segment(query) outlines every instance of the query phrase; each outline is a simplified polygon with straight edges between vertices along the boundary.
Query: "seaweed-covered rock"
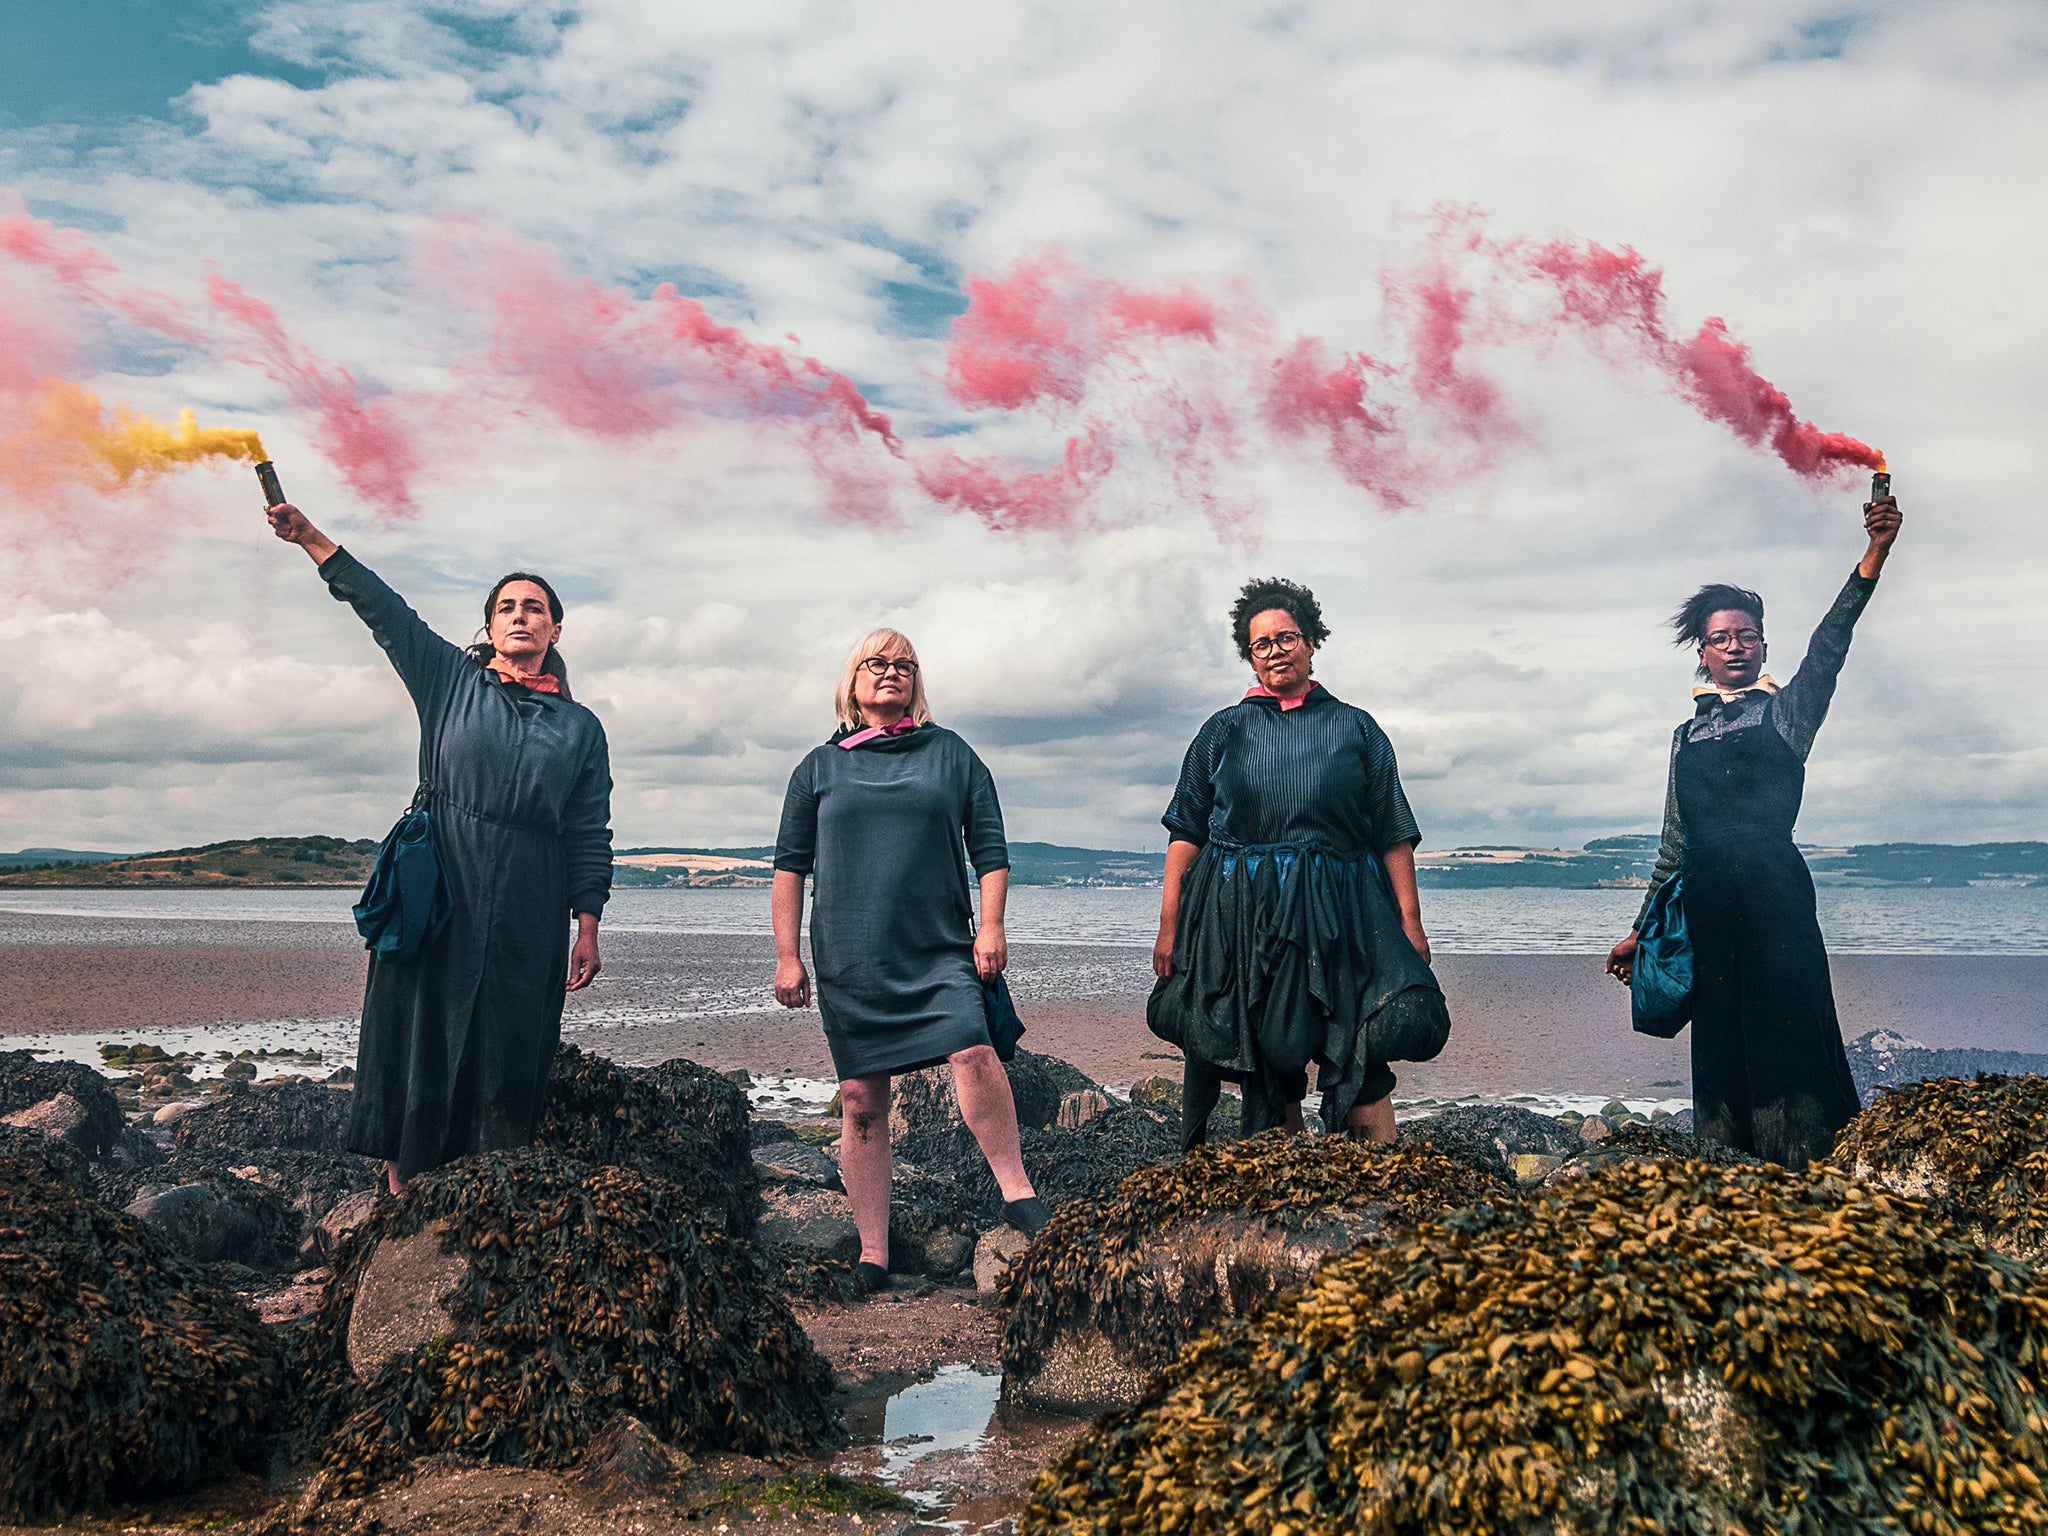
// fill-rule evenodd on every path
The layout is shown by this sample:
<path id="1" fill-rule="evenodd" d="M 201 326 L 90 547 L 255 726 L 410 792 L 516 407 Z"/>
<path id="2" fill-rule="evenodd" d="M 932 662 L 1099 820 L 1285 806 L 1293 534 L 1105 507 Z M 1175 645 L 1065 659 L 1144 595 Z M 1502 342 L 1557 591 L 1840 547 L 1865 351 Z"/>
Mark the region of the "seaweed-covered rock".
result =
<path id="1" fill-rule="evenodd" d="M 231 1175 L 216 1175 L 200 1181 L 181 1184 L 142 1195 L 126 1207 L 124 1212 L 159 1233 L 171 1247 L 196 1263 L 234 1262 L 252 1269 L 273 1271 L 293 1266 L 301 1244 L 302 1220 L 280 1195 L 258 1183 Z"/>
<path id="2" fill-rule="evenodd" d="M 1578 1150 L 1582 1144 L 1578 1133 L 1565 1122 L 1515 1106 L 1459 1106 L 1401 1124 L 1397 1139 L 1402 1144 L 1426 1143 L 1448 1154 L 1464 1158 L 1506 1182 L 1525 1182 L 1556 1166 L 1556 1161 Z"/>
<path id="3" fill-rule="evenodd" d="M 174 1152 L 247 1154 L 260 1150 L 334 1154 L 346 1152 L 346 1134 L 352 1099 L 349 1091 L 296 1079 L 254 1084 L 197 1107 L 169 1122 L 165 1141 Z"/>
<path id="4" fill-rule="evenodd" d="M 1541 1533 L 1799 1531 L 1818 1536 L 1885 1531 L 2014 1532 L 2047 1528 L 2048 1404 L 2037 1373 L 2048 1344 L 2048 1276 L 1969 1243 L 1936 1212 L 1835 1173 L 1639 1160 L 1556 1185 L 1542 1199 L 1483 1205 L 1420 1224 L 1403 1242 L 1332 1256 L 1304 1289 L 1193 1344 L 1133 1408 L 1103 1419 L 1038 1481 L 1022 1531 L 1324 1533 L 1355 1531 Z"/>
<path id="5" fill-rule="evenodd" d="M 643 1072 L 630 1072 L 602 1057 L 563 1044 L 552 1064 L 548 1100 L 534 1145 L 578 1162 L 640 1169 L 681 1186 L 702 1209 L 723 1208 L 730 1233 L 749 1235 L 760 1217 L 759 1182 L 751 1159 L 747 1103 L 743 1090 L 718 1075 L 679 1058 Z"/>
<path id="6" fill-rule="evenodd" d="M 1136 1401 L 1148 1377 L 1172 1361 L 1189 1339 L 1223 1318 L 1245 1314 L 1281 1290 L 1299 1284 L 1325 1255 L 1428 1215 L 1479 1200 L 1514 1197 L 1496 1179 L 1430 1147 L 1387 1148 L 1276 1131 L 1220 1146 L 1195 1148 L 1179 1165 L 1148 1167 L 1124 1179 L 1111 1199 L 1067 1204 L 996 1285 L 1007 1314 L 1001 1343 L 1007 1396 L 1028 1406 L 1059 1412 L 1091 1412 Z"/>
<path id="7" fill-rule="evenodd" d="M 1117 1105 L 1078 1128 L 1026 1128 L 1020 1132 L 1022 1159 L 1036 1192 L 1055 1206 L 1107 1195 L 1127 1176 L 1145 1166 L 1179 1156 L 1176 1134 L 1167 1116 L 1145 1107 Z M 951 1165 L 920 1162 L 916 1166 L 946 1181 L 969 1226 L 981 1231 L 1003 1221 L 1001 1190 L 983 1155 L 970 1137 L 966 1156 Z"/>
<path id="8" fill-rule="evenodd" d="M 1980 1076 L 1970 1081 L 1948 1078 L 1877 1090 L 1873 1104 L 1849 1123 L 1837 1138 L 1832 1161 L 1861 1177 L 1873 1179 L 1910 1197 L 1940 1203 L 1963 1230 L 2000 1251 L 2038 1263 L 2048 1252 L 2048 1077 L 2030 1076 Z"/>
<path id="9" fill-rule="evenodd" d="M 383 1202 L 345 1247 L 302 1350 L 309 1395 L 303 1421 L 339 1496 L 405 1473 L 414 1458 L 439 1453 L 520 1466 L 558 1468 L 571 1463 L 612 1415 L 629 1412 L 681 1451 L 731 1450 L 758 1455 L 805 1454 L 835 1441 L 830 1372 L 799 1328 L 748 1241 L 728 1232 L 726 1204 L 628 1165 L 586 1166 L 544 1150 L 468 1158 L 414 1178 L 400 1197 Z M 463 1279 L 435 1300 L 448 1317 L 448 1333 L 398 1353 L 361 1381 L 349 1363 L 349 1334 L 360 1291 L 381 1244 L 417 1238 L 437 1225 L 440 1251 L 462 1262 Z"/>
<path id="10" fill-rule="evenodd" d="M 186 1487 L 259 1460 L 284 1375 L 276 1343 L 253 1313 L 208 1283 L 149 1229 L 96 1203 L 42 1158 L 0 1157 L 0 1516 L 37 1520 Z"/>
<path id="11" fill-rule="evenodd" d="M 123 1208 L 144 1195 L 179 1185 L 239 1178 L 255 1182 L 284 1202 L 309 1231 L 350 1195 L 377 1188 L 382 1176 L 378 1162 L 349 1152 L 311 1152 L 258 1148 L 180 1151 L 149 1164 L 121 1163 L 117 1156 L 94 1170 L 93 1187 L 104 1201 Z"/>
<path id="12" fill-rule="evenodd" d="M 978 1147 L 964 1121 L 952 1085 L 952 1068 L 943 1065 L 900 1076 L 892 1084 L 890 1131 L 898 1156 L 921 1167 L 943 1169 L 981 1158 Z M 1005 1065 L 1020 1126 L 1025 1131 L 1056 1125 L 1062 1099 L 1069 1093 L 1097 1087 L 1081 1071 L 1062 1060 L 1021 1050 Z"/>
<path id="13" fill-rule="evenodd" d="M 1593 1142 L 1585 1143 L 1539 1181 L 1545 1187 L 1585 1177 L 1609 1167 L 1661 1161 L 1698 1162 L 1718 1167 L 1755 1167 L 1764 1165 L 1759 1157 L 1727 1144 L 1701 1138 L 1672 1126 L 1670 1122 L 1655 1124 L 1629 1122 Z"/>
<path id="14" fill-rule="evenodd" d="M 126 1122 L 111 1082 L 88 1066 L 70 1061 L 41 1061 L 28 1050 L 0 1051 L 0 1118 L 15 1117 L 65 1095 L 75 1106 L 75 1115 L 67 1114 L 59 1137 L 90 1156 L 105 1156 L 119 1141 Z M 48 1126 L 27 1124 L 22 1127 L 48 1132 Z"/>

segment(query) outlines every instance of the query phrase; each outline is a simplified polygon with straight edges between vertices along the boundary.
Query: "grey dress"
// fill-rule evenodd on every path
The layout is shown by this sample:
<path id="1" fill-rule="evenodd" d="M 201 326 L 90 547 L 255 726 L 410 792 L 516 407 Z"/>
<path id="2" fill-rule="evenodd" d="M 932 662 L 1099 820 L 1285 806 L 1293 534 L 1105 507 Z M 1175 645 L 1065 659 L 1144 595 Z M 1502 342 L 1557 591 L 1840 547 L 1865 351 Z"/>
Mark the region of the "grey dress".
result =
<path id="1" fill-rule="evenodd" d="M 594 713 L 572 700 L 507 683 L 429 628 L 390 587 L 343 549 L 318 568 L 335 598 L 350 603 L 386 652 L 415 704 L 421 727 L 419 766 L 453 909 L 448 923 L 411 963 L 396 964 L 371 956 L 349 1133 L 351 1150 L 396 1162 L 402 1178 L 468 1154 L 528 1145 L 540 1119 L 563 1009 L 572 912 L 602 913 L 611 885 L 610 779 L 605 734 Z"/>
<path id="2" fill-rule="evenodd" d="M 981 986 L 973 965 L 973 918 L 966 870 L 970 861 L 977 877 L 1010 867 L 1000 808 L 990 772 L 959 735 L 929 723 L 903 735 L 872 738 L 848 751 L 837 744 L 851 733 L 843 729 L 804 758 L 791 776 L 777 838 L 775 869 L 814 876 L 811 937 L 819 1006 L 838 1078 L 905 1072 L 937 1064 L 960 1050 L 990 1043 Z"/>

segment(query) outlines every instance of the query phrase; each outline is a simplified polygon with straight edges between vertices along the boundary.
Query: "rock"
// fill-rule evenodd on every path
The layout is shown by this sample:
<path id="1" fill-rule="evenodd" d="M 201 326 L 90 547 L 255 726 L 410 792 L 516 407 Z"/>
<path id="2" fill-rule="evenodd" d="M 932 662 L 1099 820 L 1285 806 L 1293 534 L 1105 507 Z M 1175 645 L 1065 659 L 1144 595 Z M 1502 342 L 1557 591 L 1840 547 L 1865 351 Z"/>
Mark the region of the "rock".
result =
<path id="1" fill-rule="evenodd" d="M 151 1114 L 150 1119 L 155 1126 L 165 1127 L 200 1107 L 194 1103 L 180 1100 L 171 1102 L 160 1107 Z"/>
<path id="2" fill-rule="evenodd" d="M 346 1360 L 357 1378 L 367 1381 L 386 1363 L 436 1340 L 456 1336 L 460 1325 L 449 1308 L 447 1297 L 469 1277 L 468 1257 L 448 1250 L 449 1225 L 442 1221 L 407 1236 L 382 1238 L 375 1244 L 360 1275 L 349 1314 L 346 1337 Z"/>
<path id="3" fill-rule="evenodd" d="M 1173 1361 L 1130 1410 L 1100 1418 L 1039 1479 L 1018 1525 L 1025 1530 L 1158 1531 L 1168 1510 L 1228 1528 L 1268 1529 L 1306 1509 L 1312 1524 L 1437 1536 L 1473 1531 L 1611 1536 L 1638 1530 L 1779 1530 L 1797 1509 L 1817 1536 L 1893 1527 L 1970 1533 L 2044 1528 L 2042 1423 L 2048 1404 L 2034 1361 L 2048 1348 L 2048 1276 L 1968 1244 L 1935 1212 L 1874 1194 L 1836 1172 L 1645 1160 L 1611 1164 L 1536 1201 L 1498 1201 L 1420 1221 L 1397 1244 L 1366 1244 L 1325 1261 L 1298 1296 L 1216 1328 Z M 1852 1274 L 1850 1288 L 1811 1278 Z"/>
<path id="4" fill-rule="evenodd" d="M 630 1414 L 620 1412 L 607 1421 L 585 1449 L 577 1473 L 577 1483 L 600 1506 L 633 1501 L 675 1485 L 695 1467 L 691 1458 L 664 1443 L 644 1422 Z"/>
<path id="5" fill-rule="evenodd" d="M 1206 1328 L 1253 1311 L 1278 1292 L 1300 1284 L 1326 1255 L 1397 1230 L 1417 1217 L 1477 1200 L 1514 1197 L 1495 1177 L 1430 1147 L 1381 1148 L 1339 1139 L 1271 1134 L 1196 1150 L 1177 1166 L 1147 1166 L 1124 1180 L 1111 1198 L 1067 1205 L 997 1282 L 997 1300 L 1007 1311 L 1002 1343 L 1006 1400 L 1046 1412 L 1089 1415 L 1134 1402 L 1144 1382 Z"/>
<path id="6" fill-rule="evenodd" d="M 285 1371 L 279 1345 L 254 1314 L 175 1253 L 157 1232 L 92 1200 L 42 1158 L 0 1158 L 0 1228 L 8 1232 L 0 1272 L 0 1520 L 38 1523 L 122 1501 L 144 1502 L 267 1462 L 265 1437 L 282 1404 Z"/>
<path id="7" fill-rule="evenodd" d="M 792 1137 L 788 1140 L 756 1145 L 752 1150 L 752 1161 L 764 1178 L 790 1182 L 845 1193 L 837 1163 L 818 1149 Z"/>
<path id="8" fill-rule="evenodd" d="M 1559 1120 L 1516 1106 L 1460 1106 L 1401 1123 L 1397 1133 L 1398 1144 L 1429 1144 L 1450 1155 L 1464 1157 L 1505 1181 L 1516 1179 L 1513 1169 L 1517 1159 L 1526 1155 L 1561 1157 L 1582 1145 L 1574 1129 Z"/>
<path id="9" fill-rule="evenodd" d="M 750 1243 L 727 1232 L 724 1211 L 668 1180 L 623 1164 L 585 1166 L 544 1150 L 478 1155 L 413 1177 L 400 1196 L 380 1202 L 361 1236 L 346 1247 L 323 1304 L 300 1344 L 305 1448 L 334 1476 L 335 1497 L 357 1497 L 433 1455 L 557 1470 L 577 1463 L 616 1414 L 631 1414 L 659 1439 L 680 1450 L 783 1457 L 812 1456 L 838 1443 L 830 1377 Z"/>
<path id="10" fill-rule="evenodd" d="M 343 1198 L 317 1219 L 313 1225 L 313 1235 L 321 1255 L 331 1263 L 336 1259 L 347 1239 L 363 1226 L 374 1211 L 379 1192 L 374 1189 L 357 1191 Z"/>
<path id="11" fill-rule="evenodd" d="M 342 1065 L 327 1074 L 322 1081 L 328 1086 L 352 1087 L 356 1079 L 355 1070 Z"/>
<path id="12" fill-rule="evenodd" d="M 939 1176 L 908 1163 L 898 1163 L 892 1178 L 890 1217 L 890 1251 L 892 1271 L 948 1279 L 970 1264 L 973 1234 L 981 1225 L 977 1214 L 961 1199 L 956 1178 Z"/>
<path id="13" fill-rule="evenodd" d="M 983 1234 L 975 1246 L 973 1254 L 973 1273 L 978 1291 L 984 1295 L 992 1294 L 1004 1270 L 1027 1250 L 1030 1241 L 1023 1233 L 1007 1226 L 998 1226 Z"/>
<path id="14" fill-rule="evenodd" d="M 1068 1093 L 1063 1096 L 1058 1107 L 1056 1122 L 1063 1129 L 1076 1130 L 1107 1113 L 1111 1104 L 1106 1095 L 1098 1090 L 1091 1088 Z"/>
<path id="15" fill-rule="evenodd" d="M 769 1249 L 802 1256 L 841 1260 L 850 1264 L 860 1257 L 861 1241 L 845 1196 L 818 1188 L 808 1188 L 792 1183 L 774 1183 L 761 1192 L 763 1211 L 759 1226 L 760 1241 Z"/>
<path id="16" fill-rule="evenodd" d="M 901 1156 L 919 1166 L 936 1169 L 957 1166 L 981 1154 L 962 1118 L 953 1092 L 951 1067 L 943 1065 L 902 1076 L 894 1081 L 890 1117 L 891 1135 Z M 1065 1094 L 1097 1088 L 1077 1068 L 1056 1059 L 1021 1050 L 1004 1066 L 1010 1082 L 1020 1128 L 1026 1131 L 1055 1125 Z"/>
<path id="17" fill-rule="evenodd" d="M 167 1143 L 175 1152 L 243 1154 L 261 1150 L 344 1154 L 351 1099 L 344 1091 L 302 1081 L 243 1084 L 244 1091 L 194 1108 L 170 1123 Z"/>
<path id="18" fill-rule="evenodd" d="M 976 1242 L 963 1231 L 942 1228 L 934 1230 L 917 1242 L 916 1272 L 929 1277 L 948 1278 L 969 1267 L 976 1253 Z M 892 1262 L 894 1258 L 894 1236 L 892 1231 Z"/>
<path id="19" fill-rule="evenodd" d="M 244 1061 L 233 1061 L 224 1065 L 221 1070 L 221 1079 L 231 1083 L 238 1080 L 253 1083 L 257 1075 L 257 1068 L 254 1062 Z"/>
<path id="20" fill-rule="evenodd" d="M 89 1150 L 95 1129 L 86 1106 L 69 1093 L 61 1093 L 38 1104 L 0 1117 L 0 1122 L 17 1129 L 37 1132 L 47 1137 L 71 1143 L 82 1151 Z"/>
<path id="21" fill-rule="evenodd" d="M 62 1138 L 90 1157 L 103 1156 L 119 1142 L 127 1122 L 110 1081 L 81 1062 L 43 1061 L 27 1050 L 0 1051 L 0 1116 L 11 1116 L 63 1096 L 72 1099 L 83 1113 L 83 1121 L 65 1132 Z"/>
<path id="22" fill-rule="evenodd" d="M 1600 1111 L 1601 1117 L 1612 1125 L 1630 1117 L 1632 1113 L 1622 1101 L 1610 1100 Z"/>
<path id="23" fill-rule="evenodd" d="M 2032 1075 L 1981 1076 L 1969 1082 L 1949 1077 L 1876 1091 L 1874 1102 L 1846 1126 L 1836 1140 L 1832 1162 L 1912 1199 L 1934 1203 L 1976 1240 L 2001 1252 L 2038 1264 L 2048 1257 L 2048 1077 Z"/>
<path id="24" fill-rule="evenodd" d="M 1602 1117 L 1597 1115 L 1587 1115 L 1578 1128 L 1578 1136 L 1582 1142 L 1590 1145 L 1606 1140 L 1611 1133 L 1610 1127 Z"/>
<path id="25" fill-rule="evenodd" d="M 1512 1160 L 1511 1171 L 1517 1184 L 1526 1187 L 1539 1183 L 1563 1164 L 1563 1156 L 1532 1153 L 1520 1153 Z"/>
<path id="26" fill-rule="evenodd" d="M 1139 1080 L 1132 1085 L 1128 1100 L 1135 1105 L 1150 1105 L 1178 1110 L 1183 1100 L 1182 1087 L 1178 1081 L 1162 1075 L 1154 1075 Z"/>
<path id="27" fill-rule="evenodd" d="M 1541 1177 L 1541 1186 L 1546 1188 L 1581 1179 L 1613 1166 L 1634 1166 L 1664 1162 L 1702 1162 L 1718 1167 L 1762 1167 L 1760 1159 L 1722 1143 L 1704 1141 L 1676 1128 L 1676 1117 L 1659 1125 L 1628 1123 L 1599 1141 L 1586 1144 L 1566 1157 L 1560 1165 Z"/>
<path id="28" fill-rule="evenodd" d="M 302 1222 L 277 1194 L 249 1181 L 227 1175 L 146 1193 L 126 1206 L 125 1213 L 157 1231 L 172 1248 L 199 1263 L 237 1262 L 259 1269 L 279 1269 L 297 1260 Z"/>
<path id="29" fill-rule="evenodd" d="M 748 1129 L 750 1145 L 755 1148 L 782 1142 L 787 1142 L 799 1140 L 793 1128 L 785 1122 L 766 1118 L 755 1118 L 750 1120 Z"/>
<path id="30" fill-rule="evenodd" d="M 1021 1133 L 1022 1160 L 1037 1192 L 1054 1206 L 1107 1194 L 1126 1176 L 1144 1166 L 1178 1155 L 1176 1123 L 1149 1107 L 1112 1104 L 1107 1111 L 1079 1128 L 1024 1129 Z M 957 1202 L 971 1228 L 984 1229 L 1003 1221 L 1000 1188 L 979 1149 L 969 1137 L 966 1156 L 946 1165 L 914 1160 L 900 1147 L 904 1159 L 943 1177 L 950 1198 Z M 932 1142 L 913 1143 L 929 1154 L 934 1148 Z M 956 1144 L 941 1141 L 936 1148 L 941 1151 Z"/>

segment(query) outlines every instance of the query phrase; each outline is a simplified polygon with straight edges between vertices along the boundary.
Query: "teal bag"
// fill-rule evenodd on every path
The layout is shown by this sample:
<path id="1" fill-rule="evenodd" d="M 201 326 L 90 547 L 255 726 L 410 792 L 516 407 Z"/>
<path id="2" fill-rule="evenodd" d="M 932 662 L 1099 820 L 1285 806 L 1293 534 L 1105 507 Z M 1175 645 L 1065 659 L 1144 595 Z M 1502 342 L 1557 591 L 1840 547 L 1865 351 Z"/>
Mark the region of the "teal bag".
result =
<path id="1" fill-rule="evenodd" d="M 426 802 L 430 791 L 422 785 L 410 809 L 398 820 L 381 844 L 360 901 L 352 908 L 357 927 L 369 951 L 388 963 L 411 963 L 423 946 L 448 920 L 452 903 L 440 863 Z"/>
<path id="2" fill-rule="evenodd" d="M 1694 958 L 1684 912 L 1680 876 L 1674 875 L 1657 889 L 1637 933 L 1638 943 L 1631 974 L 1632 1023 L 1634 1031 L 1659 1038 L 1674 1038 L 1693 1016 Z"/>
<path id="3" fill-rule="evenodd" d="M 984 1002 L 991 1042 L 1000 1060 L 1006 1062 L 1013 1060 L 1025 1027 L 1015 1008 L 1006 979 L 1001 972 L 982 984 Z"/>

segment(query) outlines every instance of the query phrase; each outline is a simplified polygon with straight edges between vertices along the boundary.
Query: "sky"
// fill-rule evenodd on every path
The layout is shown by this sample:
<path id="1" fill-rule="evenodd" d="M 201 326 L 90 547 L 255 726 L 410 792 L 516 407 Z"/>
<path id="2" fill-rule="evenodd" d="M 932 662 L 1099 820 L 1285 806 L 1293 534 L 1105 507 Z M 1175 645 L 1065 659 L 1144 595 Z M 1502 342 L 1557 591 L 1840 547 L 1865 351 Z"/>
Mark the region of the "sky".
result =
<path id="1" fill-rule="evenodd" d="M 265 527 L 248 463 L 223 457 L 122 477 L 82 447 L 128 411 L 259 432 L 294 501 L 458 641 L 501 571 L 542 570 L 568 602 L 562 652 L 611 740 L 620 846 L 767 843 L 791 766 L 832 728 L 832 690 L 850 643 L 880 623 L 913 637 L 936 717 L 971 741 L 996 774 L 1012 839 L 1148 848 L 1193 732 L 1248 684 L 1226 617 L 1247 578 L 1281 573 L 1315 589 L 1331 632 L 1317 676 L 1389 731 L 1426 845 L 1576 845 L 1658 825 L 1670 728 L 1691 709 L 1692 661 L 1661 626 L 1693 586 L 1720 579 L 1760 590 L 1780 681 L 1861 551 L 1862 466 L 1806 474 L 1706 397 L 1686 347 L 1710 318 L 1801 421 L 1884 451 L 1907 519 L 1808 767 L 1804 841 L 1991 841 L 2048 836 L 2048 719 L 2034 684 L 2047 578 L 2036 465 L 2047 386 L 2048 13 L 2035 4 L 1248 4 L 582 4 L 9 2 L 1 87 L 0 323 L 0 845 L 143 850 L 255 834 L 379 836 L 409 798 L 417 733 L 405 695 L 362 626 Z M 1660 276 L 1655 320 L 1589 324 L 1544 253 L 1634 253 Z M 58 382 L 99 402 L 54 449 Z"/>

